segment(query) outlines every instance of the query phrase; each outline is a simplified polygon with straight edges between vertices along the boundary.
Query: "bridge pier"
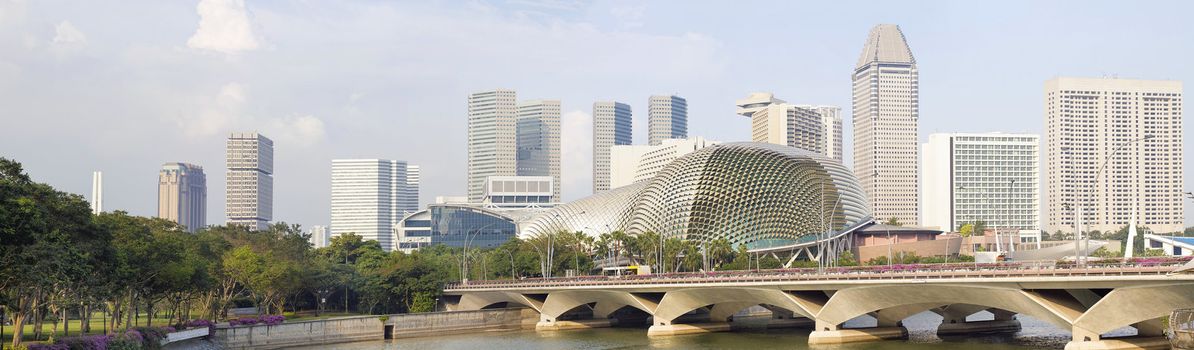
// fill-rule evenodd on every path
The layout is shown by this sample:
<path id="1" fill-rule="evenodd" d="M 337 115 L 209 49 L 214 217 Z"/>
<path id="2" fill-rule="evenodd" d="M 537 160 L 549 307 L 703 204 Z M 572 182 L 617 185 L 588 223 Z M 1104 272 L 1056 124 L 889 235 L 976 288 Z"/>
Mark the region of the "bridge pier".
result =
<path id="1" fill-rule="evenodd" d="M 1161 319 L 1155 319 L 1138 323 L 1131 325 L 1139 331 L 1136 336 L 1109 338 L 1102 338 L 1100 334 L 1074 326 L 1072 330 L 1073 339 L 1065 346 L 1065 350 L 1134 350 L 1145 349 L 1150 350 L 1155 349 L 1159 350 L 1172 348 L 1167 338 L 1164 334 Z"/>
<path id="2" fill-rule="evenodd" d="M 972 309 L 968 309 L 964 311 L 948 310 L 942 312 L 943 319 L 937 330 L 937 336 L 944 336 L 989 333 L 1013 333 L 1021 330 L 1021 322 L 1015 318 L 1015 313 L 1009 311 L 997 309 L 987 310 L 995 315 L 993 320 L 979 321 L 966 321 L 966 317 L 973 314 Z"/>
<path id="3" fill-rule="evenodd" d="M 770 329 L 793 328 L 810 328 L 815 326 L 815 322 L 810 319 L 798 316 L 794 312 L 778 308 L 769 308 L 773 314 L 767 323 L 766 328 Z"/>
<path id="4" fill-rule="evenodd" d="M 820 320 L 815 320 L 815 329 L 809 336 L 809 345 L 840 344 L 886 340 L 903 339 L 907 337 L 907 329 L 902 326 L 883 326 L 868 328 L 855 328 L 849 329 L 840 327 L 840 325 L 830 323 Z"/>

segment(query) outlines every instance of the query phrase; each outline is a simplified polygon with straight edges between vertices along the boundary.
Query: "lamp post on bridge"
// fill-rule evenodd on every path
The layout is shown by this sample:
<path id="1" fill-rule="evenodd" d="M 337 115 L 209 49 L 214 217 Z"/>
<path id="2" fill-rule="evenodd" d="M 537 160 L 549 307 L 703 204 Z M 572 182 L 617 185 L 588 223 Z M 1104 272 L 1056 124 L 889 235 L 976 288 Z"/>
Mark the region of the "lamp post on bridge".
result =
<path id="1" fill-rule="evenodd" d="M 1149 134 L 1134 140 L 1123 142 L 1110 154 L 1105 157 L 1093 180 L 1090 190 L 1086 191 L 1087 198 L 1088 202 L 1093 196 L 1094 191 L 1098 188 L 1098 181 L 1110 160 L 1127 146 L 1146 140 L 1154 138 L 1154 135 Z M 1078 240 L 1081 240 L 1082 250 L 1075 256 L 1076 262 L 1081 266 L 1085 266 L 1085 252 L 1089 247 L 1089 238 L 1081 239 L 1082 235 L 1081 230 L 1085 215 L 1085 207 L 1089 204 L 1081 200 L 1078 206 L 1078 228 L 1075 236 L 1076 244 L 1080 244 Z"/>
<path id="2" fill-rule="evenodd" d="M 489 227 L 497 224 L 502 222 L 493 222 L 483 226 L 475 230 L 470 234 L 466 233 L 462 256 L 461 279 L 461 284 L 467 284 L 468 268 L 467 259 L 468 261 L 468 248 L 472 240 L 475 236 L 479 235 L 482 230 Z"/>

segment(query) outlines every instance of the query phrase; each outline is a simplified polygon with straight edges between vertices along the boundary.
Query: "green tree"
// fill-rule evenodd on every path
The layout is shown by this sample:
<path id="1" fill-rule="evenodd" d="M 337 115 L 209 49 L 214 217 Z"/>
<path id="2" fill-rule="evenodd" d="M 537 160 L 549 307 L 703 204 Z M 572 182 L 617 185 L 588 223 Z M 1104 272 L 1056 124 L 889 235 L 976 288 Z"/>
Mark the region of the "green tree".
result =
<path id="1" fill-rule="evenodd" d="M 895 217 L 891 217 L 886 221 L 884 223 L 885 225 L 896 226 L 902 226 L 902 223 Z"/>

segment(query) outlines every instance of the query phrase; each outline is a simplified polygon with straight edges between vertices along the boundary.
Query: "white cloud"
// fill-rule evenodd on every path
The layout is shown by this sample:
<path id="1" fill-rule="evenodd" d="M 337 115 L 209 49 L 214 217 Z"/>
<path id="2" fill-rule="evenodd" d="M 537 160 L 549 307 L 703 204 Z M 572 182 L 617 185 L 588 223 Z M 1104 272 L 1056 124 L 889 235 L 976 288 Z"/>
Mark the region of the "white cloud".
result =
<path id="1" fill-rule="evenodd" d="M 295 115 L 284 117 L 261 117 L 253 115 L 249 107 L 249 88 L 239 82 L 231 82 L 222 86 L 214 96 L 200 99 L 199 112 L 194 115 L 184 116 L 177 121 L 184 134 L 199 139 L 211 137 L 238 130 L 256 130 L 266 134 L 276 141 L 301 146 L 314 145 L 326 139 L 324 121 L 312 115 Z"/>
<path id="2" fill-rule="evenodd" d="M 53 43 L 57 45 L 71 45 L 84 44 L 86 41 L 86 36 L 68 21 L 65 20 L 56 25 L 56 32 L 55 36 L 52 40 Z"/>
<path id="3" fill-rule="evenodd" d="M 260 45 L 261 40 L 256 36 L 250 17 L 243 0 L 201 0 L 197 6 L 197 11 L 200 17 L 198 28 L 194 35 L 188 39 L 187 46 L 192 48 L 219 52 L 230 54 L 257 49 Z"/>
<path id="4" fill-rule="evenodd" d="M 562 189 L 563 197 L 567 200 L 580 198 L 591 194 L 592 186 L 592 118 L 590 114 L 579 110 L 562 114 L 561 138 L 562 178 L 564 185 Z"/>

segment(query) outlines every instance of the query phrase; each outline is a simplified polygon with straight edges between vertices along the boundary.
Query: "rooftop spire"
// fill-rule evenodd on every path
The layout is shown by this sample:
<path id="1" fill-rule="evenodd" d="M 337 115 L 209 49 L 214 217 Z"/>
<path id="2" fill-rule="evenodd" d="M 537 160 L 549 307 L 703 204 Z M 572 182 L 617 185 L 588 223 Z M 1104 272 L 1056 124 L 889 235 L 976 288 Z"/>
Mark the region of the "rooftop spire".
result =
<path id="1" fill-rule="evenodd" d="M 861 67 L 869 63 L 874 62 L 906 63 L 915 64 L 915 60 L 903 34 L 898 25 L 892 24 L 880 24 L 873 27 L 864 46 L 863 52 L 858 61 L 856 68 Z"/>

